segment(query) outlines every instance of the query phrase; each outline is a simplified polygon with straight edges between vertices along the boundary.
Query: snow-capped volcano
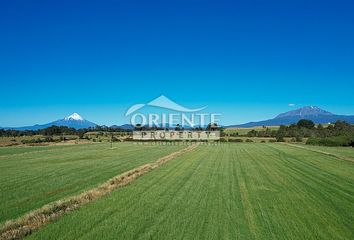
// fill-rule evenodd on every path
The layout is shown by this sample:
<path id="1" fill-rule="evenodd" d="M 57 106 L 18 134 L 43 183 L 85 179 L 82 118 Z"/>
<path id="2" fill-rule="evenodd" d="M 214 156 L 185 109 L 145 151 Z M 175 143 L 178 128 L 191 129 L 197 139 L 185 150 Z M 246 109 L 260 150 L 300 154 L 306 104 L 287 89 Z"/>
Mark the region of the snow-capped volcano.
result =
<path id="1" fill-rule="evenodd" d="M 93 127 L 97 126 L 96 125 L 96 124 L 89 121 L 80 116 L 78 113 L 74 113 L 67 117 L 66 117 L 63 119 L 58 120 L 48 124 L 50 125 L 61 126 L 65 126 L 77 129 Z M 47 123 L 46 125 L 48 125 Z"/>
<path id="2" fill-rule="evenodd" d="M 295 110 L 280 114 L 275 118 L 293 117 L 300 117 L 317 116 L 328 116 L 335 115 L 331 113 L 320 108 L 316 106 L 306 106 Z"/>
<path id="3" fill-rule="evenodd" d="M 7 128 L 5 129 L 25 130 L 35 130 L 42 129 L 53 126 L 64 126 L 77 129 L 88 128 L 92 127 L 92 128 L 97 126 L 98 125 L 94 123 L 87 120 L 82 117 L 77 113 L 74 113 L 69 116 L 46 124 L 39 124 L 31 126 L 20 127 L 14 128 Z"/>
<path id="4" fill-rule="evenodd" d="M 272 119 L 265 120 L 256 122 L 251 122 L 243 124 L 228 126 L 231 127 L 245 127 L 266 126 L 270 126 L 289 125 L 295 123 L 297 123 L 300 119 L 304 119 L 311 120 L 316 123 L 333 123 L 339 120 L 345 121 L 351 124 L 354 124 L 354 116 L 346 115 L 338 115 L 327 111 L 315 106 L 305 106 L 305 107 L 279 114 L 279 115 Z"/>
<path id="5" fill-rule="evenodd" d="M 83 121 L 85 119 L 83 118 L 77 113 L 74 113 L 69 116 L 64 118 L 64 120 L 68 121 L 71 120 Z"/>

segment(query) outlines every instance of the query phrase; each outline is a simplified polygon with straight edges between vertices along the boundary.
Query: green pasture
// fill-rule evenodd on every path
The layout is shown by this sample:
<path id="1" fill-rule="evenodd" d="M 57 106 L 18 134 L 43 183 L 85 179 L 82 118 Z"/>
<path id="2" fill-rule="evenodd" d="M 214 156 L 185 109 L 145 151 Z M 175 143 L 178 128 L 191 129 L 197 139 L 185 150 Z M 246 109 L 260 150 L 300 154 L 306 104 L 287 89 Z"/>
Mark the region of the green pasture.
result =
<path id="1" fill-rule="evenodd" d="M 141 177 L 126 187 L 118 189 L 111 194 L 76 211 L 63 217 L 31 235 L 28 239 L 103 239 L 354 239 L 354 163 L 319 153 L 282 144 L 231 143 L 214 146 L 199 146 L 193 151 L 177 158 Z M 344 154 L 353 154 L 352 149 L 347 148 Z M 158 150 L 151 147 L 151 151 L 142 151 L 148 154 Z M 66 158 L 75 159 L 79 157 L 68 154 Z M 107 152 L 102 147 L 100 155 Z M 135 159 L 132 154 L 130 159 Z"/>

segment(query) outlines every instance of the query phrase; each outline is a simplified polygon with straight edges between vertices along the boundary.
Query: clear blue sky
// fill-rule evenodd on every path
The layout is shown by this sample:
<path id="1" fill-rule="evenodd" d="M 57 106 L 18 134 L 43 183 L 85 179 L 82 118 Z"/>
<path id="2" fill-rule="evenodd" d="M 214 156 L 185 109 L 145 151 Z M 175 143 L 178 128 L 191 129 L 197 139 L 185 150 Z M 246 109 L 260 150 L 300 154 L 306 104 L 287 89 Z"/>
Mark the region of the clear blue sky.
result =
<path id="1" fill-rule="evenodd" d="M 279 113 L 305 105 L 314 105 L 339 114 L 354 114 L 354 5 L 353 1 L 184 1 L 30 1 L 2 0 L 0 10 L 0 126 L 20 126 L 53 121 L 77 111 L 84 117 L 99 124 L 122 124 L 127 122 L 123 114 L 134 103 L 145 103 L 163 94 L 182 105 L 193 108 L 208 105 L 210 110 L 223 113 L 222 124 L 233 124 L 270 118 Z M 290 102 L 297 106 L 289 107 Z"/>

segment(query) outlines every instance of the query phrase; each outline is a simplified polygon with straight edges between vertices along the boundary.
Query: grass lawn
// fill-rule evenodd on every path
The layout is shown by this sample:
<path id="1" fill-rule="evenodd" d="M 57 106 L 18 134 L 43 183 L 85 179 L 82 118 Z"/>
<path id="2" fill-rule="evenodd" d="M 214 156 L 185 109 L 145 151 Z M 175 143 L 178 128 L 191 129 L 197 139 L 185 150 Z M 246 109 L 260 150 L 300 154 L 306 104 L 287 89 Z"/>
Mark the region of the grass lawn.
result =
<path id="1" fill-rule="evenodd" d="M 182 146 L 164 146 L 138 145 L 130 143 L 115 143 L 112 150 L 109 144 L 97 144 L 39 147 L 8 147 L 0 148 L 0 200 L 0 222 L 18 217 L 29 211 L 40 207 L 47 203 L 57 200 L 66 196 L 75 194 L 92 187 L 126 171 L 149 162 L 155 161 L 159 158 L 182 148 Z"/>
<path id="2" fill-rule="evenodd" d="M 63 217 L 31 235 L 29 239 L 72 239 L 354 239 L 354 163 L 317 153 L 280 144 L 237 143 L 214 146 L 200 146 L 196 149 L 139 178 L 131 184 L 115 191 L 111 194 L 76 211 Z"/>

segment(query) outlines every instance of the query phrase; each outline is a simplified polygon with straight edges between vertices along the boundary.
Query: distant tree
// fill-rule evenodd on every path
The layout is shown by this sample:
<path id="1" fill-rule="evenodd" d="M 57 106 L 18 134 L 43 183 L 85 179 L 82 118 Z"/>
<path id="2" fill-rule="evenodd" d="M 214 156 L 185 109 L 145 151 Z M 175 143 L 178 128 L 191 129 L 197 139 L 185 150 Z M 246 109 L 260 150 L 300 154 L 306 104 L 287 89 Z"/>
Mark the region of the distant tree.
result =
<path id="1" fill-rule="evenodd" d="M 215 123 L 209 123 L 206 128 L 207 131 L 213 131 L 217 129 L 218 129 L 218 125 Z"/>
<path id="2" fill-rule="evenodd" d="M 298 142 L 302 142 L 303 140 L 302 136 L 298 135 L 295 137 L 295 141 Z"/>
<path id="3" fill-rule="evenodd" d="M 285 142 L 284 136 L 280 135 L 277 135 L 276 137 L 276 141 L 279 142 Z"/>
<path id="4" fill-rule="evenodd" d="M 318 124 L 317 127 L 316 135 L 319 137 L 326 137 L 328 134 L 328 129 L 325 129 L 322 124 Z"/>
<path id="5" fill-rule="evenodd" d="M 297 125 L 300 129 L 301 128 L 313 129 L 315 126 L 314 122 L 310 120 L 302 119 L 298 121 Z"/>
<path id="6" fill-rule="evenodd" d="M 247 134 L 248 137 L 257 137 L 257 131 L 253 129 L 254 130 L 249 131 Z"/>
<path id="7" fill-rule="evenodd" d="M 142 130 L 142 125 L 140 124 L 136 124 L 134 128 L 134 129 L 138 131 Z"/>
<path id="8" fill-rule="evenodd" d="M 277 142 L 283 142 L 285 141 L 284 138 L 286 135 L 286 134 L 288 127 L 283 125 L 281 125 L 276 133 L 276 137 L 275 135 Z"/>
<path id="9" fill-rule="evenodd" d="M 272 132 L 270 128 L 266 128 L 265 132 L 264 137 L 271 137 L 272 136 Z"/>
<path id="10" fill-rule="evenodd" d="M 339 120 L 337 121 L 336 121 L 334 125 L 334 129 L 338 130 L 342 130 L 350 128 L 350 124 L 348 124 L 348 123 L 344 121 Z"/>

